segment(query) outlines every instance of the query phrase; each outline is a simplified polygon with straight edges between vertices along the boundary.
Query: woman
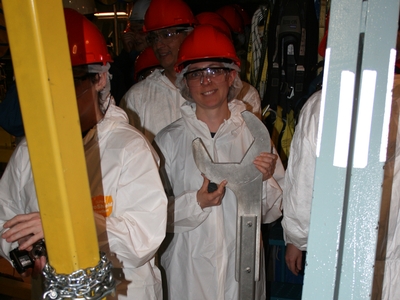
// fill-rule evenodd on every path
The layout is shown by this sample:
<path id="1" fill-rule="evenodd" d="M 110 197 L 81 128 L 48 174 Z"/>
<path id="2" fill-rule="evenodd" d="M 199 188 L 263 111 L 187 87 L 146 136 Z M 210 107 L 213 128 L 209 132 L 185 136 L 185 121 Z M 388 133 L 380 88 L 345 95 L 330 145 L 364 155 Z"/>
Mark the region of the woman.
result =
<path id="1" fill-rule="evenodd" d="M 109 64 L 111 60 L 102 34 L 92 23 L 77 12 L 70 9 L 65 9 L 65 17 L 80 121 L 97 232 L 100 249 L 105 252 L 113 264 L 113 273 L 119 283 L 116 288 L 116 299 L 162 299 L 161 273 L 154 263 L 154 255 L 165 236 L 167 200 L 158 173 L 158 167 L 153 155 L 154 151 L 142 134 L 128 124 L 127 116 L 114 102 L 109 92 Z M 17 147 L 0 182 L 0 254 L 7 258 L 10 250 L 18 246 L 20 250 L 30 250 L 33 244 L 44 237 L 30 164 L 26 139 Z"/>
<path id="2" fill-rule="evenodd" d="M 192 103 L 181 107 L 182 118 L 165 128 L 157 135 L 155 140 L 165 160 L 165 169 L 170 181 L 175 198 L 170 201 L 167 225 L 167 231 L 174 233 L 161 256 L 161 264 L 166 272 L 168 299 L 179 300 L 197 299 L 201 300 L 238 299 L 238 283 L 235 279 L 235 257 L 237 201 L 232 191 L 225 189 L 226 181 L 217 184 L 215 192 L 208 192 L 210 181 L 202 175 L 195 165 L 192 150 L 192 141 L 199 136 L 215 162 L 239 162 L 252 142 L 253 138 L 240 114 L 246 108 L 242 101 L 234 100 L 241 86 L 238 74 L 240 63 L 230 39 L 210 25 L 200 25 L 185 39 L 180 48 L 176 69 L 180 72 L 176 83 L 184 97 Z M 263 222 L 270 223 L 281 216 L 280 208 L 282 191 L 279 184 L 283 182 L 284 172 L 283 167 L 277 155 L 270 153 L 261 153 L 254 161 L 255 166 L 263 175 Z M 260 280 L 256 288 L 256 299 L 265 299 L 265 286 L 264 267 L 262 267 Z"/>

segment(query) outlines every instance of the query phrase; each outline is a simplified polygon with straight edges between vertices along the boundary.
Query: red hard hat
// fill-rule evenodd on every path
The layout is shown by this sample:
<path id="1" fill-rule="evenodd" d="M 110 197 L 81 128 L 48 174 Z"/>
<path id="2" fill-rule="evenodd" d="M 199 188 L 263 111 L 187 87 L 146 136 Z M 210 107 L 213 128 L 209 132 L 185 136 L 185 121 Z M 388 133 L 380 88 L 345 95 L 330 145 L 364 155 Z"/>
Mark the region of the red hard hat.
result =
<path id="1" fill-rule="evenodd" d="M 154 67 L 160 66 L 160 64 L 153 51 L 152 47 L 146 47 L 137 57 L 135 63 L 135 72 L 134 76 L 136 80 L 139 73 L 147 69 Z"/>
<path id="2" fill-rule="evenodd" d="M 215 28 L 219 30 L 226 35 L 227 35 L 231 40 L 232 38 L 230 27 L 227 23 L 221 16 L 214 12 L 202 12 L 196 16 L 196 18 L 199 24 L 202 25 L 206 24 L 214 26 Z"/>
<path id="3" fill-rule="evenodd" d="M 236 33 L 243 33 L 244 31 L 244 27 L 243 20 L 241 16 L 237 10 L 231 5 L 227 5 L 220 8 L 216 11 L 221 17 L 225 19 L 225 20 L 229 25 L 232 31 Z"/>
<path id="4" fill-rule="evenodd" d="M 143 31 L 147 32 L 161 29 L 181 25 L 189 25 L 191 26 L 197 23 L 191 10 L 187 4 L 181 0 L 152 0 L 148 9 L 146 12 L 144 22 Z"/>
<path id="5" fill-rule="evenodd" d="M 232 5 L 241 16 L 243 21 L 243 24 L 246 25 L 251 25 L 252 20 L 251 19 L 246 11 L 238 4 L 232 4 Z"/>
<path id="6" fill-rule="evenodd" d="M 236 65 L 240 67 L 240 60 L 237 56 L 233 43 L 226 35 L 211 25 L 199 25 L 187 36 L 181 45 L 178 56 L 177 62 L 174 69 L 179 72 L 189 63 L 196 61 L 212 60 L 226 60 L 234 62 Z"/>
<path id="7" fill-rule="evenodd" d="M 108 52 L 107 46 L 104 37 L 98 28 L 84 16 L 75 10 L 68 8 L 64 8 L 64 13 L 66 25 L 69 47 L 72 66 L 100 63 L 104 65 L 108 62 L 112 62 L 111 56 Z"/>

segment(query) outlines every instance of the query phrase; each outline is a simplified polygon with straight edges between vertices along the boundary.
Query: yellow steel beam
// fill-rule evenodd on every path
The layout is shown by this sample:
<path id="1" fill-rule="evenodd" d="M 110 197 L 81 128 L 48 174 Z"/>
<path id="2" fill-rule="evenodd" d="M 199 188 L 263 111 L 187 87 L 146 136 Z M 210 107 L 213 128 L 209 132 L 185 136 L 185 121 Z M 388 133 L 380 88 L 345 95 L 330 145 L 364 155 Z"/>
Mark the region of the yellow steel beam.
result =
<path id="1" fill-rule="evenodd" d="M 49 257 L 49 261 L 57 273 L 69 274 L 78 269 L 92 267 L 99 263 L 99 255 L 85 162 L 68 48 L 62 4 L 61 0 L 3 0 L 5 18 L 25 129 L 27 138 L 36 189 Z"/>

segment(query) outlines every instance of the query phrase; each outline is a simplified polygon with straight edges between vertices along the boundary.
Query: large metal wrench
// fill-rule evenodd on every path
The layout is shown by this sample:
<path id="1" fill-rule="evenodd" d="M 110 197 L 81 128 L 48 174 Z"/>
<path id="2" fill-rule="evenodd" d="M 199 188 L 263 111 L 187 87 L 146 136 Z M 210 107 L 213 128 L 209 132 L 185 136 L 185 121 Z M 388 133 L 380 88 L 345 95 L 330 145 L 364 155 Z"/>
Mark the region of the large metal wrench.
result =
<path id="1" fill-rule="evenodd" d="M 214 163 L 200 138 L 196 138 L 192 143 L 194 159 L 199 170 L 209 179 L 214 182 L 219 183 L 226 179 L 228 188 L 232 190 L 236 196 L 238 209 L 237 216 L 236 267 L 236 279 L 239 283 L 239 299 L 244 300 L 254 299 L 255 295 L 255 281 L 259 281 L 260 251 L 261 209 L 262 191 L 262 174 L 253 164 L 254 159 L 262 152 L 271 152 L 271 146 L 268 131 L 264 124 L 251 112 L 245 111 L 241 113 L 254 139 L 252 143 L 239 163 Z"/>

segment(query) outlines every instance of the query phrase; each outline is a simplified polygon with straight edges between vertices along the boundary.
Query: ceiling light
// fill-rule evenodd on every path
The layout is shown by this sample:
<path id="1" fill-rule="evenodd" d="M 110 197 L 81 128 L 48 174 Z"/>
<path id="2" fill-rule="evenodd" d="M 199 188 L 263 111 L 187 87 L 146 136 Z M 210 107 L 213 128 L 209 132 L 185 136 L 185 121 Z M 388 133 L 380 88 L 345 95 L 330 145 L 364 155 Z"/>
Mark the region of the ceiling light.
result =
<path id="1" fill-rule="evenodd" d="M 114 12 L 98 12 L 93 15 L 99 18 L 114 18 L 115 14 Z M 127 18 L 128 16 L 129 15 L 125 12 L 116 12 L 118 18 Z"/>

